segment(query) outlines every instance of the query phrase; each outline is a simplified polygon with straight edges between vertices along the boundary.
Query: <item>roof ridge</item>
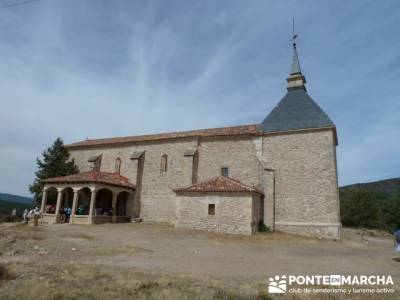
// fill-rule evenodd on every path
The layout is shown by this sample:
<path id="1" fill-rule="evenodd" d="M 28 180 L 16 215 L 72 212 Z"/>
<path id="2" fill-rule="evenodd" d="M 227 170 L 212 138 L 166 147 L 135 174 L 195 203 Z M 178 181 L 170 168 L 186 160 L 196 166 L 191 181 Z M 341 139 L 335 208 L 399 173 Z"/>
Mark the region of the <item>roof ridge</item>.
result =
<path id="1" fill-rule="evenodd" d="M 198 129 L 182 131 L 176 131 L 152 134 L 135 135 L 127 136 L 123 136 L 107 138 L 89 139 L 80 141 L 66 145 L 67 148 L 96 145 L 115 143 L 120 143 L 140 141 L 168 139 L 174 138 L 189 137 L 212 136 L 233 135 L 256 134 L 258 133 L 258 124 L 248 124 L 246 125 L 241 125 L 218 127 L 207 128 L 203 129 Z"/>
<path id="2" fill-rule="evenodd" d="M 91 171 L 82 172 L 69 175 L 49 178 L 42 180 L 42 182 L 47 183 L 70 183 L 89 182 L 107 184 L 126 187 L 133 188 L 136 186 L 134 183 L 130 182 L 128 178 L 117 173 L 96 171 L 91 170 Z"/>
<path id="3" fill-rule="evenodd" d="M 201 181 L 184 187 L 178 187 L 172 190 L 178 192 L 184 191 L 191 192 L 201 191 L 208 192 L 255 192 L 260 194 L 264 194 L 253 185 L 249 185 L 241 182 L 240 180 L 230 177 L 219 175 L 206 180 Z M 229 186 L 224 186 L 224 183 L 228 185 Z M 218 186 L 219 183 L 222 186 Z"/>

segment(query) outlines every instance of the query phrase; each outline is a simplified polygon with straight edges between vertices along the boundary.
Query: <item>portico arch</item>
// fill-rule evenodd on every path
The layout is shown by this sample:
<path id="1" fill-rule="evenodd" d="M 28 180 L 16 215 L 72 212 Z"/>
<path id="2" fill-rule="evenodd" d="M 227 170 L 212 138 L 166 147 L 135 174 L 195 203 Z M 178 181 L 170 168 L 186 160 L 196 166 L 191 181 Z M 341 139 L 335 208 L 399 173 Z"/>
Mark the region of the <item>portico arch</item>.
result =
<path id="1" fill-rule="evenodd" d="M 113 192 L 106 188 L 101 188 L 103 189 L 98 190 L 96 198 L 95 207 L 95 215 L 105 215 L 112 216 L 112 204 Z"/>
<path id="2" fill-rule="evenodd" d="M 72 207 L 73 193 L 73 189 L 70 187 L 66 187 L 62 192 L 61 208 L 70 207 Z"/>
<path id="3" fill-rule="evenodd" d="M 56 188 L 56 187 L 51 186 L 51 187 L 46 188 L 43 193 L 46 193 L 46 197 L 43 197 L 42 200 L 43 203 L 42 204 L 44 208 L 44 212 L 47 213 L 51 214 L 55 214 L 55 212 L 57 201 L 58 192 Z"/>
<path id="4" fill-rule="evenodd" d="M 118 216 L 127 216 L 127 202 L 129 195 L 129 193 L 125 191 L 118 193 L 117 199 L 116 214 Z"/>
<path id="5" fill-rule="evenodd" d="M 90 203 L 91 195 L 91 191 L 88 187 L 84 187 L 78 191 L 78 199 L 75 212 L 76 215 L 88 215 L 89 213 Z"/>

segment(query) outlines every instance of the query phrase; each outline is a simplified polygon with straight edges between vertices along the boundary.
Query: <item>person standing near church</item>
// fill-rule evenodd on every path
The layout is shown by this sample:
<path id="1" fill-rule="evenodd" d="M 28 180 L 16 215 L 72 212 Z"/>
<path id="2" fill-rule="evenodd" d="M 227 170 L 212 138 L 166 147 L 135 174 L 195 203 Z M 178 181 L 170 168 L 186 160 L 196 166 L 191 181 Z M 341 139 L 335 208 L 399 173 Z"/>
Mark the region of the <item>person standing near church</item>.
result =
<path id="1" fill-rule="evenodd" d="M 38 207 L 35 207 L 33 211 L 33 226 L 37 227 L 38 226 L 38 222 L 41 216 L 41 213 Z"/>
<path id="2" fill-rule="evenodd" d="M 24 213 L 23 214 L 23 222 L 24 224 L 28 223 L 28 213 L 29 215 L 28 209 L 25 209 Z"/>
<path id="3" fill-rule="evenodd" d="M 67 206 L 69 207 L 66 207 L 65 212 L 65 223 L 69 223 L 72 210 L 71 207 Z"/>
<path id="4" fill-rule="evenodd" d="M 13 222 L 17 221 L 16 220 L 17 211 L 16 208 L 14 208 L 11 213 L 11 221 Z"/>

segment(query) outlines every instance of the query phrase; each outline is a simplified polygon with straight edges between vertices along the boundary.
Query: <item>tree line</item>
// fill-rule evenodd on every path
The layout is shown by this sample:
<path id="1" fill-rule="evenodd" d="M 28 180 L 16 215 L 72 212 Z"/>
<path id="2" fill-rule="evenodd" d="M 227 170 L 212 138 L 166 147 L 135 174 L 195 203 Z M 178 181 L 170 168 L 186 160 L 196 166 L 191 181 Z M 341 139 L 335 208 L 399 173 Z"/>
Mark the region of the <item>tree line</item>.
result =
<path id="1" fill-rule="evenodd" d="M 372 189 L 367 187 L 356 187 L 344 190 L 340 190 L 340 208 L 342 225 L 346 227 L 360 227 L 372 229 L 379 229 L 392 232 L 395 230 L 400 228 L 400 185 L 395 193 L 389 193 Z"/>

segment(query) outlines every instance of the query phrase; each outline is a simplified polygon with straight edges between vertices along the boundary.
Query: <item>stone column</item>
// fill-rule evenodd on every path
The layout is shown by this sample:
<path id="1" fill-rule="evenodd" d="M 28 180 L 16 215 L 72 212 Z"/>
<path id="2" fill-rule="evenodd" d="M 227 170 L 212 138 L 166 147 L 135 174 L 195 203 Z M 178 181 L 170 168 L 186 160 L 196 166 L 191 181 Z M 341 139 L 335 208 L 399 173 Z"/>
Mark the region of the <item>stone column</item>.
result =
<path id="1" fill-rule="evenodd" d="M 112 210 L 113 212 L 112 221 L 114 224 L 117 220 L 117 216 L 116 214 L 117 208 L 117 198 L 118 194 L 117 192 L 113 192 L 112 201 Z"/>
<path id="2" fill-rule="evenodd" d="M 72 224 L 72 220 L 76 213 L 77 206 L 79 194 L 79 189 L 73 189 L 73 200 L 71 213 L 69 223 Z"/>
<path id="3" fill-rule="evenodd" d="M 90 224 L 92 224 L 94 223 L 94 219 L 95 211 L 94 213 L 95 208 L 96 198 L 97 190 L 95 189 L 91 189 L 91 198 L 90 203 L 89 216 L 89 220 Z"/>
<path id="4" fill-rule="evenodd" d="M 57 197 L 57 201 L 55 213 L 55 223 L 58 223 L 60 215 L 60 210 L 62 198 L 63 192 L 63 188 L 57 188 L 57 193 L 58 191 Z"/>
<path id="5" fill-rule="evenodd" d="M 268 226 L 271 231 L 275 231 L 275 172 L 273 169 L 265 168 L 264 171 L 263 181 L 264 183 L 264 210 L 263 214 L 264 224 Z"/>
<path id="6" fill-rule="evenodd" d="M 41 212 L 42 214 L 45 213 L 45 210 L 47 198 L 47 189 L 49 188 L 43 188 L 42 195 L 41 208 Z"/>
<path id="7" fill-rule="evenodd" d="M 129 216 L 136 218 L 140 218 L 141 215 L 143 210 L 142 209 L 142 204 L 143 206 L 141 199 L 142 189 L 142 185 L 144 169 L 145 154 L 144 154 L 138 159 L 137 163 L 136 186 L 135 190 L 134 195 L 131 199 L 133 200 L 133 203 L 129 202 L 127 202 L 132 204 L 126 204 L 128 205 L 132 205 L 132 206 L 128 211 L 128 206 L 127 209 L 126 215 Z"/>

